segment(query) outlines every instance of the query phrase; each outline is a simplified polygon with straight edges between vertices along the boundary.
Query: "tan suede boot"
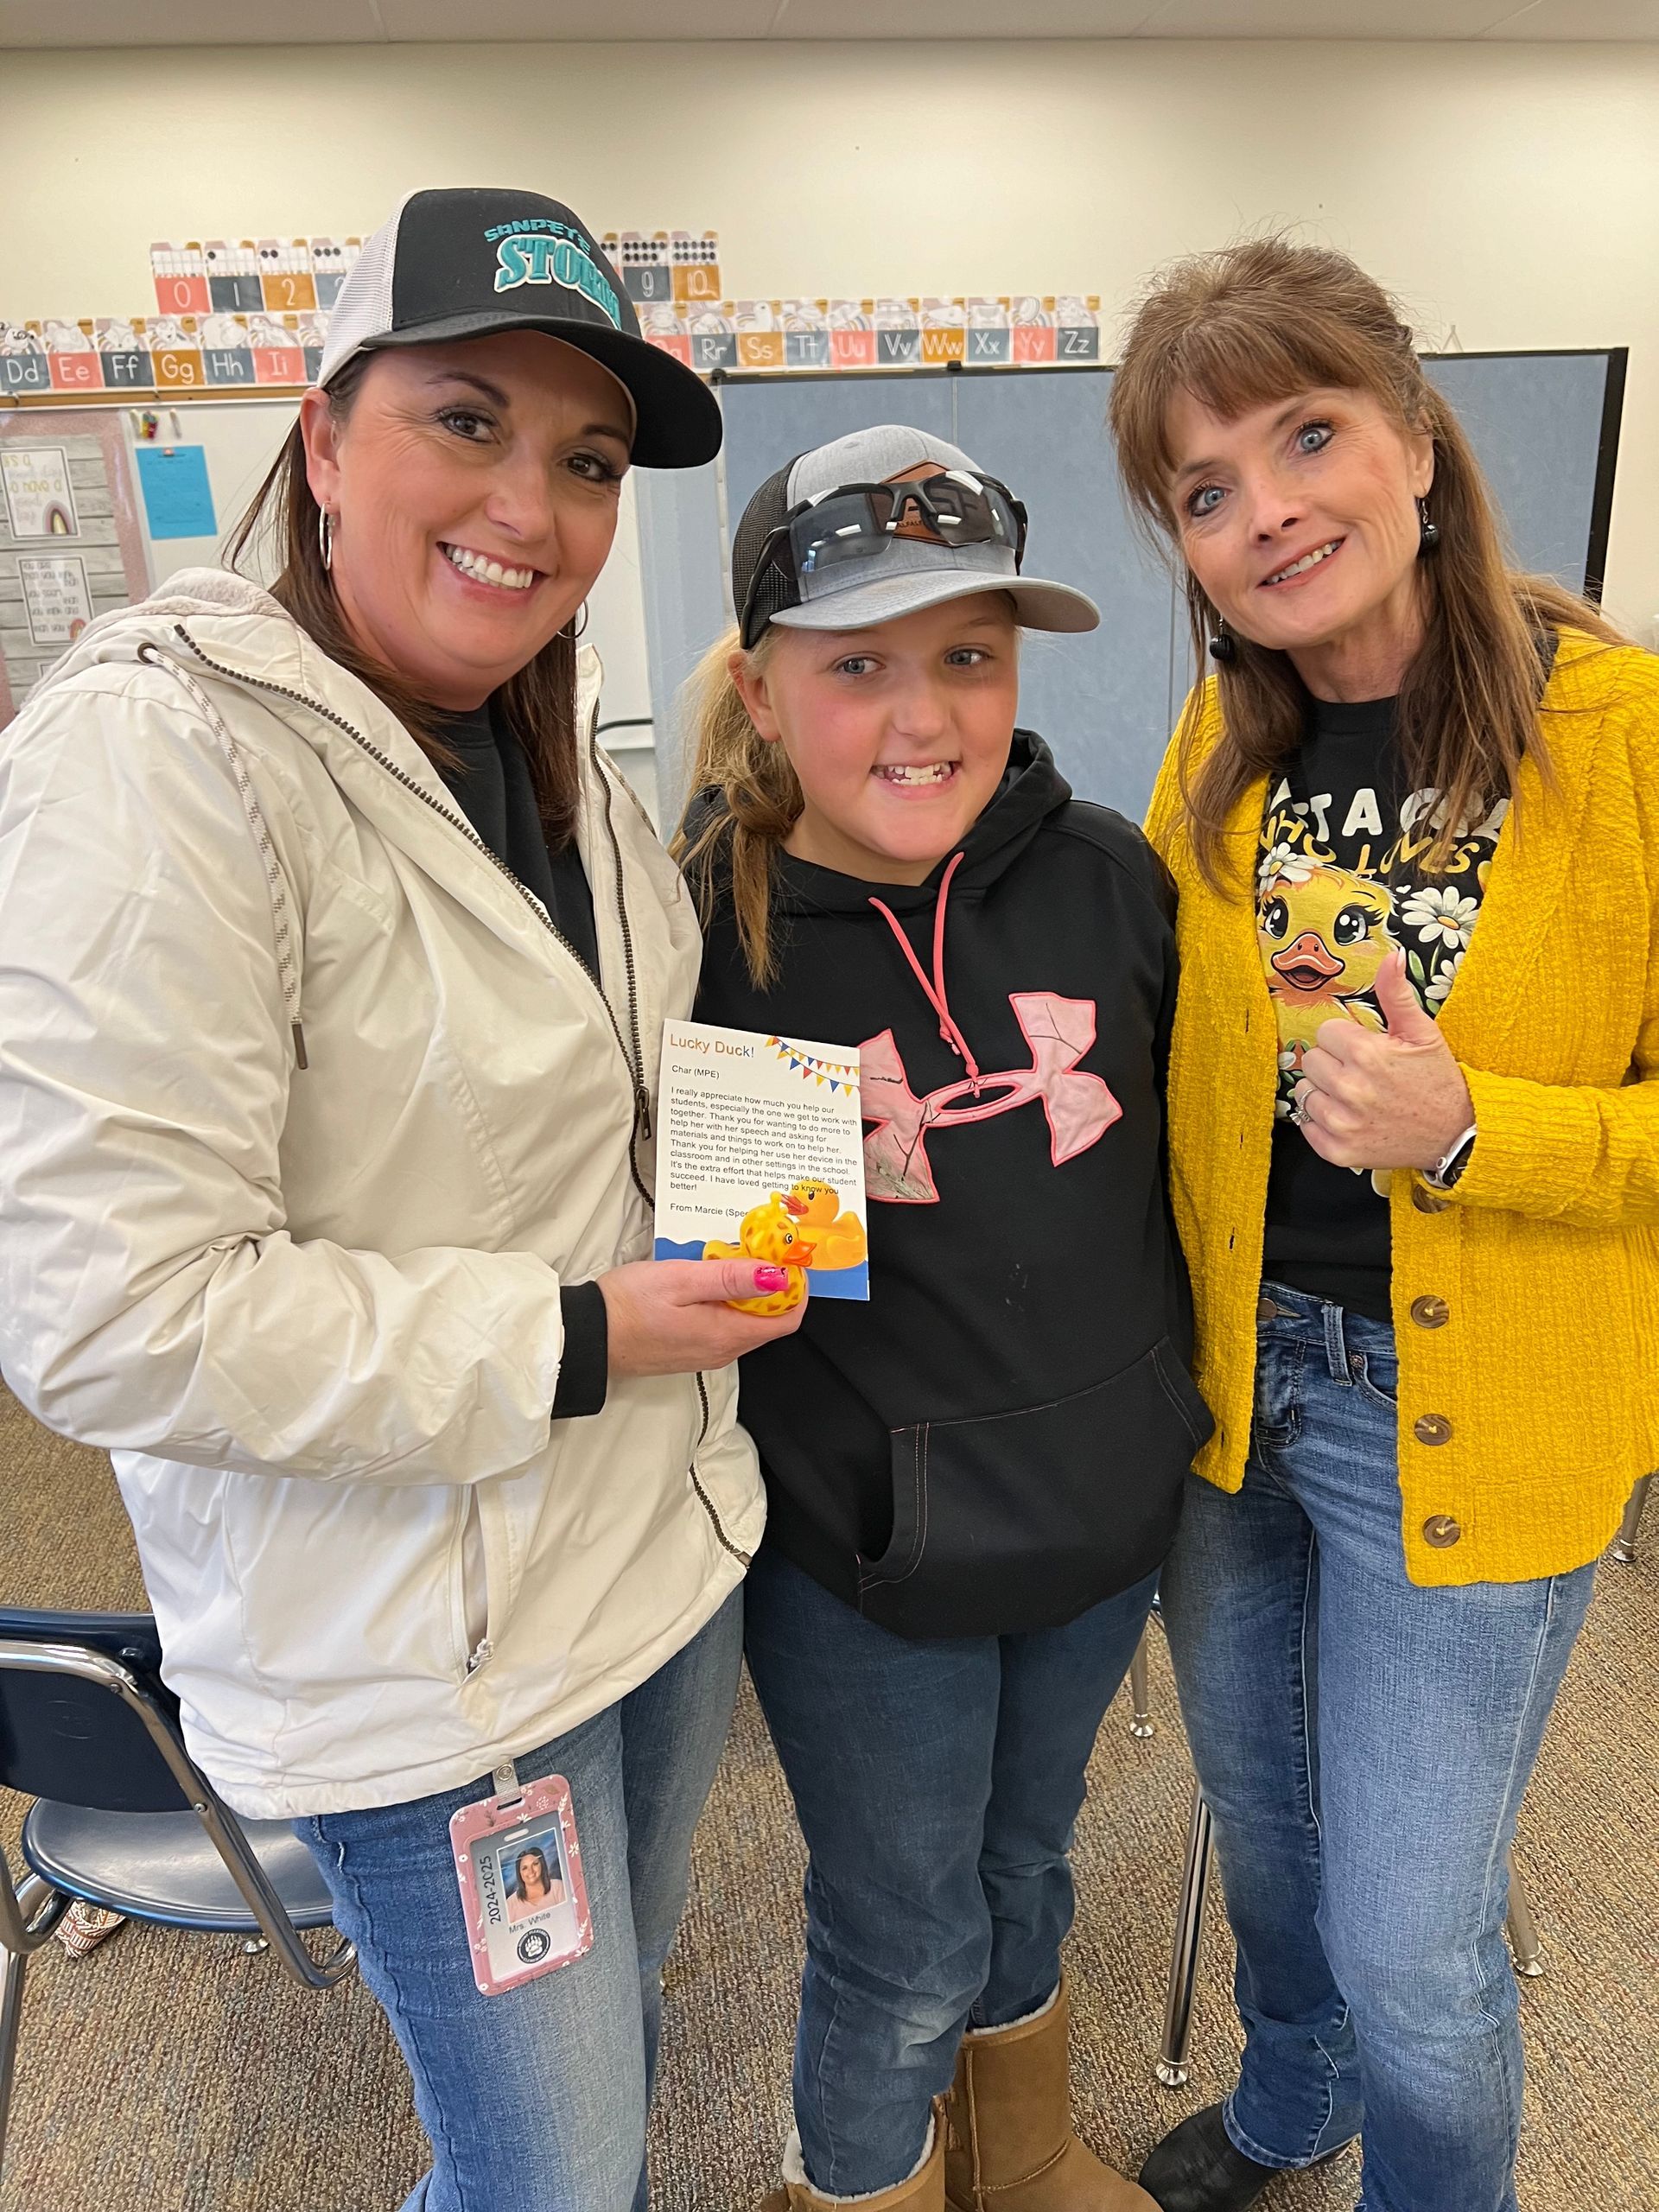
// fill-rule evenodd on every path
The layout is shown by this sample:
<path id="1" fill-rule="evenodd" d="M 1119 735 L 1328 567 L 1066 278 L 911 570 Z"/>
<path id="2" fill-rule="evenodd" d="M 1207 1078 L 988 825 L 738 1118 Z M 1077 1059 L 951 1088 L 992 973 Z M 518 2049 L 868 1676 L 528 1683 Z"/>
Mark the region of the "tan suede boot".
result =
<path id="1" fill-rule="evenodd" d="M 838 2212 L 838 2207 L 855 2204 L 860 2212 L 947 2212 L 944 2183 L 945 2127 L 943 2099 L 935 2102 L 931 2146 L 918 2171 L 892 2190 L 852 2198 L 832 2198 L 821 2196 L 804 2180 L 788 2179 L 764 2200 L 759 2212 Z"/>
<path id="2" fill-rule="evenodd" d="M 1039 2016 L 1002 2029 L 971 2031 L 963 2038 L 946 2113 L 945 2202 L 949 2212 L 1159 2212 L 1154 2198 L 1096 2159 L 1071 2127 L 1067 2057 L 1068 2000 L 1064 1981 L 1052 2005 Z"/>

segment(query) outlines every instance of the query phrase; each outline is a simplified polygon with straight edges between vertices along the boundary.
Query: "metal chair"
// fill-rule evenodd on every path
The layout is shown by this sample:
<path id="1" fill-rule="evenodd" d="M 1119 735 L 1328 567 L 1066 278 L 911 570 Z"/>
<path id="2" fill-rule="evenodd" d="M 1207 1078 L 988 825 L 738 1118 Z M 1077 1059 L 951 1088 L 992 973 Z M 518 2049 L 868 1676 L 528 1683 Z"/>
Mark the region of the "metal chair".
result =
<path id="1" fill-rule="evenodd" d="M 353 1947 L 342 1942 L 321 1962 L 308 1951 L 298 1931 L 329 1923 L 331 1901 L 309 1853 L 284 1821 L 240 1823 L 190 1759 L 180 1732 L 177 1704 L 160 1681 L 161 1649 L 149 1616 L 0 1611 L 0 1784 L 36 1799 L 25 1819 L 21 1847 L 29 1872 L 15 1883 L 0 1852 L 0 2172 L 2 2176 L 26 1964 L 76 1899 L 168 1927 L 245 1936 L 249 1949 L 269 1948 L 295 1980 L 319 1991 L 334 1987 L 355 1965 Z"/>
<path id="2" fill-rule="evenodd" d="M 1652 1478 L 1650 1474 L 1640 1478 L 1634 1487 L 1618 1531 L 1609 1549 L 1608 1557 L 1616 1563 L 1632 1566 L 1637 1560 L 1637 1540 Z"/>
<path id="3" fill-rule="evenodd" d="M 1156 2079 L 1166 2088 L 1182 2088 L 1190 2077 L 1187 2062 L 1195 1992 L 1212 1870 L 1213 1818 L 1199 1789 L 1195 1786 L 1167 1986 L 1161 2044 L 1155 2068 Z M 1507 1926 L 1515 1973 L 1528 1980 L 1545 1974 L 1536 1923 L 1520 1876 L 1510 1864 Z"/>

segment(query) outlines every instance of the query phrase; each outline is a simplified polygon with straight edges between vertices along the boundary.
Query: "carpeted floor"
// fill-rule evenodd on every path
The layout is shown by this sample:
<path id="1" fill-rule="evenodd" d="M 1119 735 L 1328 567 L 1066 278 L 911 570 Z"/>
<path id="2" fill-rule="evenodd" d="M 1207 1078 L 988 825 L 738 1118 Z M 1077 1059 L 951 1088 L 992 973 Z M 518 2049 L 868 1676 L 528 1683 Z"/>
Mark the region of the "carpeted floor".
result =
<path id="1" fill-rule="evenodd" d="M 378 2012 L 356 1984 L 327 1999 L 297 1991 L 266 1958 L 245 1958 L 233 1944 L 130 1926 L 79 1963 L 49 1944 L 30 1967 L 3 2212 L 93 2212 L 138 2203 L 149 2212 L 392 2212 L 421 2170 L 424 2153 L 401 2064 Z M 1529 2074 L 1520 2198 L 1526 2212 L 1652 2212 L 1659 2203 L 1659 1860 L 1654 1840 L 1659 1737 L 1653 1665 L 1659 1650 L 1659 1505 L 1642 1565 L 1606 1568 L 1523 1821 L 1519 1856 L 1542 1929 L 1548 1974 L 1524 1992 Z M 747 1690 L 700 1835 L 690 1910 L 671 1967 L 664 2068 L 653 2139 L 656 2212 L 747 2212 L 770 2183 L 785 2126 L 802 1858 L 779 1770 Z M 1077 1849 L 1079 1915 L 1071 1954 L 1080 2126 L 1101 2153 L 1130 2167 L 1166 2126 L 1225 2086 L 1235 2056 L 1226 1931 L 1217 1913 L 1207 1942 L 1188 2089 L 1170 2094 L 1151 2078 L 1191 1779 L 1162 1654 L 1153 1677 L 1158 1735 L 1132 1742 L 1122 1700 L 1103 1728 Z M 48 1439 L 0 1390 L 0 1588 L 9 1602 L 115 1607 L 144 1603 L 130 1541 L 103 1457 Z M 1351 2159 L 1318 2177 L 1289 2177 L 1264 2201 L 1263 2212 L 1352 2212 L 1356 2171 Z M 20 1805 L 0 1800 L 0 1840 L 13 1856 Z"/>

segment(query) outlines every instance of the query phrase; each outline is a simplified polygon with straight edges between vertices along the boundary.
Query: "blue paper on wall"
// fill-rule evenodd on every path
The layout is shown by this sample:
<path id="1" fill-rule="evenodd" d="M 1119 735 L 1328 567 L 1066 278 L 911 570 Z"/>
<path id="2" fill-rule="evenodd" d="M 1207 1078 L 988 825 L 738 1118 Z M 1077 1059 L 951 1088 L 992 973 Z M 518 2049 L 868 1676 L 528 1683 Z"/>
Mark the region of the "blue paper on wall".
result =
<path id="1" fill-rule="evenodd" d="M 151 540 L 211 537 L 217 534 L 218 526 L 207 473 L 205 452 L 201 446 L 146 446 L 136 448 L 136 459 Z"/>

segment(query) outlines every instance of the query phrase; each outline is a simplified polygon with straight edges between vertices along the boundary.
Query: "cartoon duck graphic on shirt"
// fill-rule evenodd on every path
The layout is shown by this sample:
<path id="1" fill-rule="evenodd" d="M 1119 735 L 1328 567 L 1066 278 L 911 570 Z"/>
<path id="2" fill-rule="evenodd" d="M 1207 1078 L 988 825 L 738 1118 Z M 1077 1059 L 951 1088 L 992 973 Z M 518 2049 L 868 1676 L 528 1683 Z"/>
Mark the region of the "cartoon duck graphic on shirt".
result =
<path id="1" fill-rule="evenodd" d="M 1385 1022 L 1370 995 L 1384 958 L 1395 948 L 1392 898 L 1386 884 L 1337 866 L 1287 861 L 1260 883 L 1256 911 L 1257 931 L 1281 1040 L 1281 1065 L 1298 1074 L 1323 1022 L 1344 1016 L 1379 1031 Z"/>

